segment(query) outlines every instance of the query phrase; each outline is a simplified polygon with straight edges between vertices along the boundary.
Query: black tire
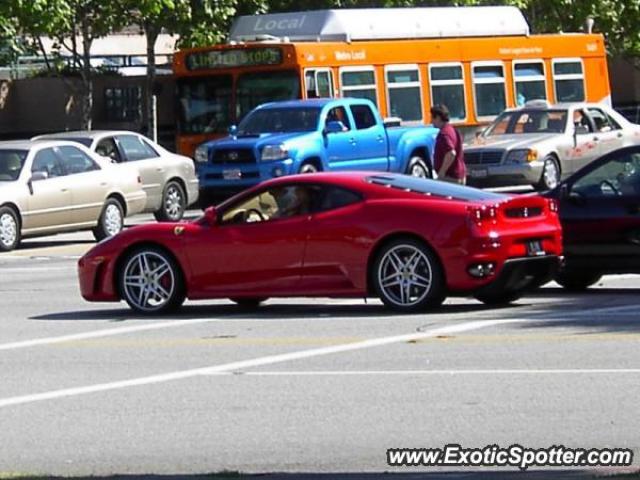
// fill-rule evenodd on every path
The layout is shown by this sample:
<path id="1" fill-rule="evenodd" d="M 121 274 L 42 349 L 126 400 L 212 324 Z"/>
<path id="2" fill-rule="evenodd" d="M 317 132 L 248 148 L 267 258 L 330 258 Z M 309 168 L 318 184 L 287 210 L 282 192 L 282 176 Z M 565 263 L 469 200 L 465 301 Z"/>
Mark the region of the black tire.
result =
<path id="1" fill-rule="evenodd" d="M 375 292 L 387 307 L 393 310 L 404 313 L 418 312 L 437 307 L 444 301 L 446 294 L 446 288 L 445 277 L 439 260 L 427 245 L 413 238 L 400 238 L 392 241 L 384 245 L 378 253 L 371 267 L 369 278 Z M 393 257 L 393 252 L 400 261 L 406 262 L 401 267 Z M 412 258 L 418 260 L 411 270 Z M 416 297 L 413 301 L 412 296 Z"/>
<path id="2" fill-rule="evenodd" d="M 108 198 L 105 203 L 98 221 L 98 225 L 92 230 L 94 236 L 97 241 L 100 241 L 104 239 L 115 235 L 124 229 L 124 209 L 120 202 L 114 198 Z"/>
<path id="3" fill-rule="evenodd" d="M 253 310 L 258 308 L 263 302 L 268 299 L 265 297 L 261 297 L 259 298 L 230 298 L 231 301 L 237 304 L 240 308 L 248 310 Z"/>
<path id="4" fill-rule="evenodd" d="M 595 272 L 582 271 L 580 272 L 568 270 L 563 270 L 557 274 L 555 281 L 568 291 L 575 291 L 573 292 L 583 291 L 595 284 L 602 278 L 602 274 Z"/>
<path id="5" fill-rule="evenodd" d="M 183 273 L 181 267 L 170 254 L 163 249 L 152 246 L 144 246 L 130 251 L 118 264 L 117 281 L 120 296 L 135 312 L 147 315 L 167 313 L 178 309 L 183 303 L 186 297 L 186 287 Z M 166 273 L 154 280 L 150 280 L 153 276 L 153 271 L 157 271 L 161 266 L 166 266 Z M 144 276 L 144 279 L 135 279 L 137 282 L 130 278 L 133 276 Z M 146 255 L 146 261 L 140 262 L 140 255 Z M 146 273 L 140 270 L 145 270 L 143 266 L 147 266 Z M 144 288 L 143 284 L 149 286 Z M 128 277 L 131 283 L 127 282 Z M 141 292 L 145 288 L 149 289 Z"/>
<path id="6" fill-rule="evenodd" d="M 162 197 L 162 202 L 160 208 L 153 214 L 157 221 L 162 222 L 179 222 L 183 217 L 187 207 L 187 200 L 185 191 L 177 181 L 170 181 L 165 186 Z"/>
<path id="7" fill-rule="evenodd" d="M 540 180 L 537 185 L 534 185 L 534 189 L 543 191 L 550 190 L 557 187 L 561 178 L 561 174 L 558 160 L 552 154 L 544 158 L 544 165 Z"/>
<path id="8" fill-rule="evenodd" d="M 299 170 L 300 175 L 301 174 L 308 174 L 317 173 L 319 170 L 317 166 L 312 162 L 304 162 L 301 166 Z"/>
<path id="9" fill-rule="evenodd" d="M 518 300 L 523 294 L 523 292 L 514 292 L 512 293 L 502 293 L 490 295 L 477 295 L 475 298 L 485 304 L 494 306 L 507 305 Z"/>
<path id="10" fill-rule="evenodd" d="M 415 155 L 410 158 L 405 174 L 420 178 L 433 178 L 432 172 L 427 163 L 423 157 L 419 155 Z"/>
<path id="11" fill-rule="evenodd" d="M 18 215 L 14 209 L 10 207 L 5 206 L 0 208 L 0 252 L 6 252 L 14 250 L 20 244 L 21 238 L 21 227 Z"/>

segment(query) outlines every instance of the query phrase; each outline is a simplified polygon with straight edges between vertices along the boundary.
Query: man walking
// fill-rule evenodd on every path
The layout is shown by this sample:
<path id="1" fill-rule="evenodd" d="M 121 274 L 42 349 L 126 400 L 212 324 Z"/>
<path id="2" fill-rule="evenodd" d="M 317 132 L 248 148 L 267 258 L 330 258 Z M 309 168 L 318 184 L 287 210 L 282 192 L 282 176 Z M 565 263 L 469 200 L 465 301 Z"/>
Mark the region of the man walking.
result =
<path id="1" fill-rule="evenodd" d="M 466 167 L 464 161 L 462 136 L 449 122 L 449 112 L 446 106 L 442 105 L 436 105 L 431 108 L 431 116 L 433 125 L 440 130 L 436 139 L 434 155 L 434 166 L 439 179 L 451 183 L 466 184 Z"/>

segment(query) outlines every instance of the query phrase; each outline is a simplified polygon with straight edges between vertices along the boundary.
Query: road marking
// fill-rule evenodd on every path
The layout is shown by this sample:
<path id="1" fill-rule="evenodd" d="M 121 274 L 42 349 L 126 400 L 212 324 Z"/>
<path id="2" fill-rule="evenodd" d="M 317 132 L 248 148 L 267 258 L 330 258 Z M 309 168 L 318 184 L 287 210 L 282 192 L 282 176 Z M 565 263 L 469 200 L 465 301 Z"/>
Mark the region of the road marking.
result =
<path id="1" fill-rule="evenodd" d="M 190 319 L 160 322 L 155 322 L 150 324 L 104 329 L 88 332 L 36 339 L 0 344 L 0 351 L 22 349 L 36 346 L 57 344 L 110 336 L 128 334 L 138 332 L 180 327 L 213 322 L 220 321 L 220 319 L 209 319 Z"/>
<path id="2" fill-rule="evenodd" d="M 565 374 L 640 374 L 640 368 L 635 369 L 499 369 L 441 370 L 383 370 L 361 371 L 260 371 L 238 372 L 219 372 L 213 373 L 210 375 L 236 375 L 259 376 L 357 376 L 380 375 L 392 376 L 429 375 L 530 375 Z"/>
<path id="3" fill-rule="evenodd" d="M 233 371 L 309 358 L 358 350 L 417 340 L 430 337 L 464 332 L 499 325 L 516 323 L 522 320 L 487 320 L 476 321 L 436 328 L 424 332 L 377 338 L 346 344 L 262 357 L 206 367 L 178 371 L 126 380 L 58 390 L 28 395 L 0 399 L 0 408 L 42 401 L 147 385 L 156 384 L 225 372 Z"/>
<path id="4" fill-rule="evenodd" d="M 37 272 L 48 272 L 55 271 L 76 270 L 75 265 L 66 265 L 68 266 L 46 267 L 1 267 L 1 273 L 19 273 L 24 272 L 28 273 Z"/>

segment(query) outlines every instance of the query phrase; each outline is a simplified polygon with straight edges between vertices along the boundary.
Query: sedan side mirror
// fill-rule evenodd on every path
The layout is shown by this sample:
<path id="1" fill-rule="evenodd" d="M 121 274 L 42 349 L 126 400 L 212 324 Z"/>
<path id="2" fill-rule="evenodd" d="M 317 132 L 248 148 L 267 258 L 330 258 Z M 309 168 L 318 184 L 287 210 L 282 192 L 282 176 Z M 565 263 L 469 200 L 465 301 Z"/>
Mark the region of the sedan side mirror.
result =
<path id="1" fill-rule="evenodd" d="M 204 217 L 207 223 L 212 227 L 216 225 L 218 216 L 217 214 L 217 210 L 215 206 L 211 206 L 206 208 L 204 213 Z"/>
<path id="2" fill-rule="evenodd" d="M 329 134 L 340 133 L 344 132 L 346 129 L 345 125 L 340 121 L 330 121 L 326 123 L 326 125 L 324 131 L 325 134 Z"/>
<path id="3" fill-rule="evenodd" d="M 35 182 L 48 179 L 49 177 L 47 172 L 43 171 L 34 171 L 36 172 L 32 172 L 32 175 L 30 179 L 30 182 Z"/>

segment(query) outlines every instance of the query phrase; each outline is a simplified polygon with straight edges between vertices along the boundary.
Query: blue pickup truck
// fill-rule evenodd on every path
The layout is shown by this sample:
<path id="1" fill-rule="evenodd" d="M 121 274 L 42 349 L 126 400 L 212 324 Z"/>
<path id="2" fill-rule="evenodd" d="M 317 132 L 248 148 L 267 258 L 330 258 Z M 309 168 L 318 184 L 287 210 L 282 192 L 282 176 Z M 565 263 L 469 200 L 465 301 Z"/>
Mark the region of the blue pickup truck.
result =
<path id="1" fill-rule="evenodd" d="M 319 171 L 366 170 L 397 172 L 422 177 L 432 177 L 432 158 L 437 128 L 424 126 L 406 127 L 385 125 L 373 103 L 368 100 L 352 98 L 332 99 L 327 98 L 278 102 L 261 105 L 248 114 L 238 127 L 231 127 L 229 137 L 201 144 L 195 152 L 196 167 L 203 197 L 226 196 L 270 178 L 297 173 L 311 173 Z"/>

